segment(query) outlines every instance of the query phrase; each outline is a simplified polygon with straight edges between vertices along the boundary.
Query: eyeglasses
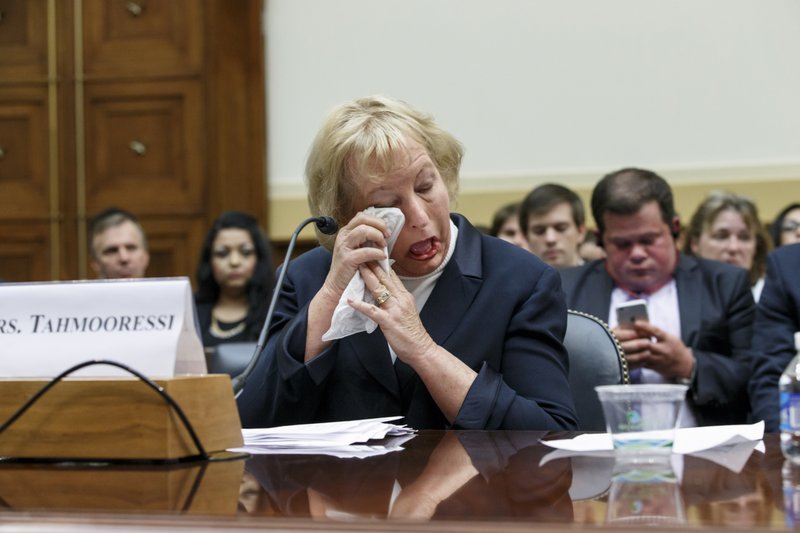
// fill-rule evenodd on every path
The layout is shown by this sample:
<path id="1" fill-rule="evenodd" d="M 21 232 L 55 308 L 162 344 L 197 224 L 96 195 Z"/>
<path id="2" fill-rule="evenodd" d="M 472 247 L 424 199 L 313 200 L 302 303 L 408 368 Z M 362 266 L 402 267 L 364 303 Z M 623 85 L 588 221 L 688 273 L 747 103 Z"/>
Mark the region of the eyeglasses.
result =
<path id="1" fill-rule="evenodd" d="M 781 227 L 781 232 L 796 232 L 800 227 L 800 221 L 792 220 L 785 220 Z"/>

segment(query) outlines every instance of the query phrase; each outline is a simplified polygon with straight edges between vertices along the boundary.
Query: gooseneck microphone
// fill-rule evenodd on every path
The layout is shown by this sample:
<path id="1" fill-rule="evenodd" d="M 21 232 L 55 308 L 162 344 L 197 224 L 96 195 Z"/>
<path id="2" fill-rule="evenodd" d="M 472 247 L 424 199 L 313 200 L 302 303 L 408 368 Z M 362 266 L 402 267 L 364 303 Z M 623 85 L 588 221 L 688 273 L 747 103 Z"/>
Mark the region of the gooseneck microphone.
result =
<path id="1" fill-rule="evenodd" d="M 283 282 L 294 247 L 299 234 L 308 224 L 314 222 L 321 233 L 332 236 L 338 229 L 338 225 L 334 218 L 327 216 L 309 217 L 300 223 L 291 236 L 277 282 L 276 282 L 263 326 L 258 337 L 255 350 L 247 366 L 242 373 L 235 377 L 232 381 L 234 395 L 237 399 L 245 385 L 248 378 L 260 360 L 276 304 L 283 285 Z"/>

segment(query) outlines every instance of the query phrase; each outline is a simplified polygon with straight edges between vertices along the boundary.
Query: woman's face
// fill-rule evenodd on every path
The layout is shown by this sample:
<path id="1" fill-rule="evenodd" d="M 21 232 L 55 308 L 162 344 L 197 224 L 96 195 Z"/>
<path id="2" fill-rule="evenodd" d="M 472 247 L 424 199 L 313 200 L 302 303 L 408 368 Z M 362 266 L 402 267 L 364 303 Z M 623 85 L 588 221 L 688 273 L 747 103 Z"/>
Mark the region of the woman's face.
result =
<path id="1" fill-rule="evenodd" d="M 748 226 L 741 214 L 733 210 L 727 209 L 720 212 L 712 222 L 702 233 L 697 241 L 692 244 L 692 249 L 695 254 L 701 257 L 722 261 L 731 264 L 750 270 L 752 265 L 756 249 L 756 241 L 754 233 Z"/>
<path id="2" fill-rule="evenodd" d="M 519 225 L 519 220 L 517 214 L 508 217 L 501 226 L 497 236 L 502 239 L 526 250 L 529 250 L 529 245 L 527 240 Z"/>
<path id="3" fill-rule="evenodd" d="M 431 273 L 442 263 L 447 252 L 450 238 L 449 198 L 446 186 L 426 149 L 418 142 L 409 139 L 406 150 L 396 150 L 394 169 L 379 182 L 364 176 L 354 176 L 356 192 L 355 208 L 358 212 L 371 206 L 400 208 L 405 217 L 405 223 L 394 246 L 391 256 L 395 261 L 393 268 L 398 275 L 416 277 Z"/>
<path id="4" fill-rule="evenodd" d="M 239 228 L 227 228 L 219 231 L 212 244 L 211 259 L 212 272 L 215 280 L 223 292 L 242 292 L 253 275 L 257 261 L 257 253 L 249 232 Z"/>
<path id="5" fill-rule="evenodd" d="M 800 207 L 789 211 L 784 217 L 781 228 L 781 245 L 792 244 L 800 242 Z"/>

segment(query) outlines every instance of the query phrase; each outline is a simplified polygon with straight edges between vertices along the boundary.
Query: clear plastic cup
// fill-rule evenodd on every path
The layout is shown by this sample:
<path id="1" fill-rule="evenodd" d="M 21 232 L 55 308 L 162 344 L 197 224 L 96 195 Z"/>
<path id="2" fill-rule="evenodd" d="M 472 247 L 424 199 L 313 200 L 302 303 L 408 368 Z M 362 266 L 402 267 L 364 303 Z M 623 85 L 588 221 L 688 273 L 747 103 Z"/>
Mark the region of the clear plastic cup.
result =
<path id="1" fill-rule="evenodd" d="M 615 464 L 609 493 L 606 520 L 607 523 L 627 524 L 641 526 L 677 525 L 686 523 L 686 513 L 677 478 L 670 463 L 669 456 L 662 455 L 648 462 L 619 460 Z"/>
<path id="2" fill-rule="evenodd" d="M 687 385 L 669 384 L 634 384 L 632 385 L 607 385 L 595 387 L 602 405 L 608 432 L 612 437 L 615 450 L 626 453 L 671 453 L 676 428 L 687 389 Z"/>

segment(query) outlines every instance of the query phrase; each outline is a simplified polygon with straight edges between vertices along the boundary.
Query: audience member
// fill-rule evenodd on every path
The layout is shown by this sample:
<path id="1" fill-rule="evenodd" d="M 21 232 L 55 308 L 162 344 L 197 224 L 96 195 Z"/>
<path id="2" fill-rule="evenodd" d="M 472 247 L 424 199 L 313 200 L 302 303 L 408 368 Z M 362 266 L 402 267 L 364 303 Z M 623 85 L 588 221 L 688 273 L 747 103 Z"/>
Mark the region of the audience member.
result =
<path id="1" fill-rule="evenodd" d="M 578 251 L 583 262 L 592 261 L 598 259 L 604 259 L 606 256 L 604 249 L 598 244 L 597 239 L 596 232 L 587 230 L 586 234 L 583 241 L 579 246 Z"/>
<path id="2" fill-rule="evenodd" d="M 778 213 L 770 227 L 770 235 L 772 238 L 772 242 L 775 247 L 800 242 L 800 203 L 792 203 L 785 207 L 782 211 Z"/>
<path id="3" fill-rule="evenodd" d="M 689 384 L 687 402 L 690 407 L 683 425 L 745 423 L 749 409 L 747 395 L 752 327 L 755 311 L 747 272 L 731 265 L 678 253 L 675 241 L 680 221 L 675 213 L 671 189 L 665 180 L 650 170 L 626 168 L 607 175 L 597 184 L 592 195 L 592 211 L 607 258 L 561 271 L 569 308 L 593 314 L 608 322 L 621 342 L 634 377 L 638 372 L 643 382 L 676 382 Z M 647 300 L 650 322 L 640 321 L 625 327 L 618 327 L 615 311 L 616 306 L 632 298 Z"/>
<path id="4" fill-rule="evenodd" d="M 683 248 L 684 253 L 725 262 L 748 270 L 754 299 L 757 303 L 763 286 L 763 278 L 766 267 L 766 258 L 770 248 L 770 239 L 759 218 L 757 207 L 751 200 L 727 191 L 712 191 L 699 205 L 690 221 Z"/>
<path id="5" fill-rule="evenodd" d="M 110 208 L 101 212 L 94 217 L 90 226 L 90 264 L 99 279 L 136 278 L 144 277 L 150 259 L 146 237 L 143 229 L 136 216 L 125 210 L 117 208 Z"/>
<path id="6" fill-rule="evenodd" d="M 229 342 L 253 341 L 257 340 L 267 312 L 273 284 L 273 267 L 269 245 L 254 216 L 236 211 L 230 211 L 222 214 L 215 220 L 204 241 L 196 272 L 197 291 L 195 298 L 203 344 L 206 348 Z"/>
<path id="7" fill-rule="evenodd" d="M 776 248 L 768 257 L 764 289 L 758 305 L 755 322 L 753 346 L 754 350 L 752 377 L 750 383 L 750 391 L 753 419 L 765 421 L 765 431 L 776 433 L 779 429 L 779 396 L 778 383 L 780 376 L 795 354 L 794 333 L 800 330 L 800 247 L 799 243 Z"/>
<path id="8" fill-rule="evenodd" d="M 529 249 L 527 240 L 519 225 L 519 203 L 512 203 L 502 207 L 495 212 L 489 232 L 490 235 L 497 237 L 510 243 L 527 250 Z"/>
<path id="9" fill-rule="evenodd" d="M 579 254 L 578 250 L 586 235 L 584 207 L 582 201 L 572 190 L 557 184 L 544 184 L 533 189 L 522 202 L 520 210 L 520 225 L 527 238 L 531 251 L 552 266 L 559 268 L 576 266 L 582 264 L 583 260 Z"/>
<path id="10" fill-rule="evenodd" d="M 286 288 L 277 308 L 265 354 L 237 401 L 245 428 L 399 415 L 413 428 L 516 429 L 575 429 L 576 421 L 567 375 L 568 358 L 562 343 L 566 327 L 566 310 L 558 274 L 532 254 L 480 233 L 462 216 L 448 212 L 456 191 L 463 150 L 460 143 L 427 115 L 396 99 L 369 97 L 338 106 L 328 117 L 313 142 L 306 166 L 311 212 L 333 216 L 339 224 L 338 234 L 291 262 L 285 277 Z M 338 308 L 357 310 L 356 316 L 371 320 L 378 327 L 368 335 L 365 331 L 323 341 Z M 391 235 L 380 208 L 397 207 L 406 218 L 387 257 L 385 250 Z M 355 277 L 356 286 L 363 282 L 367 300 L 346 295 L 345 290 Z M 386 259 L 394 260 L 387 272 L 379 264 Z"/>

